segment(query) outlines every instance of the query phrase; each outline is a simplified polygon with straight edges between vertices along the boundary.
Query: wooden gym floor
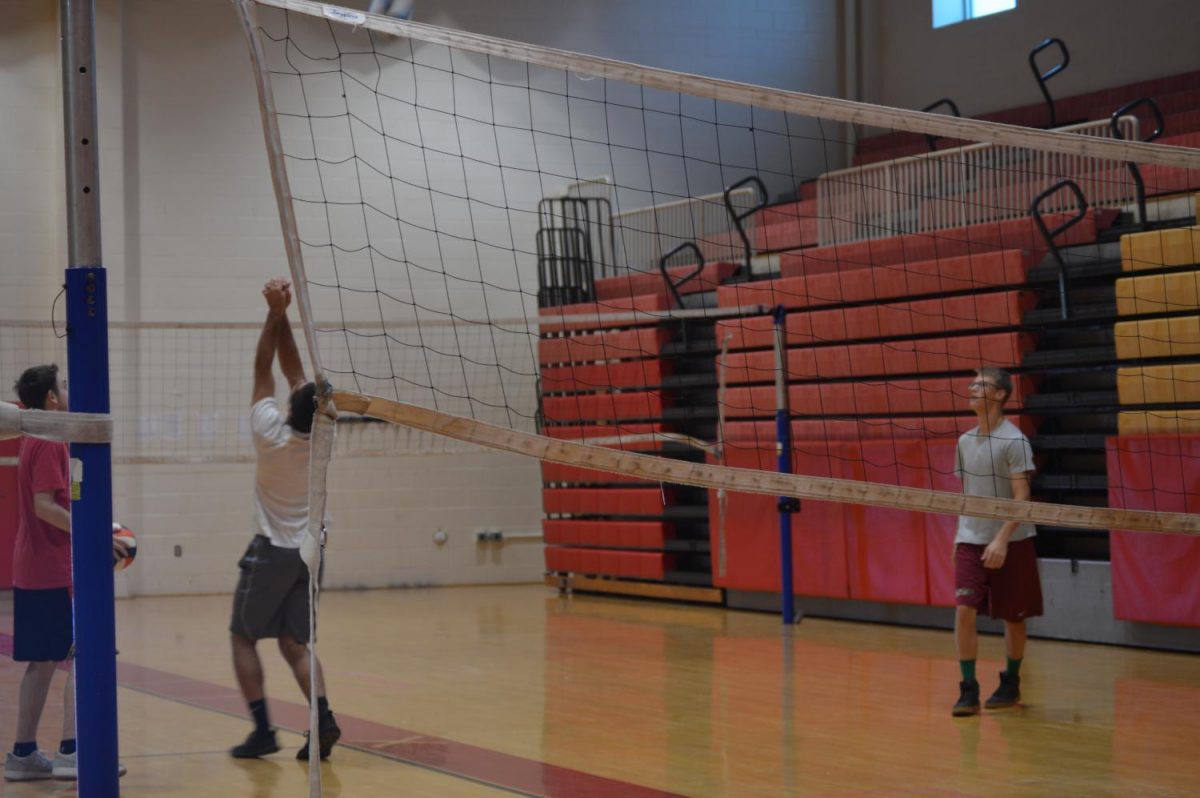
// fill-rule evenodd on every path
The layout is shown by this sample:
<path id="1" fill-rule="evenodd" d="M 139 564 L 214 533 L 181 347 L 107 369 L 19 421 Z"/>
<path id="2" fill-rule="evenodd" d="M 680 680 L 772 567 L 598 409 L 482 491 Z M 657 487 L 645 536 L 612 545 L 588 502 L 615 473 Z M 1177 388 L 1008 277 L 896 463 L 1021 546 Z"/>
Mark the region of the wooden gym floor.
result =
<path id="1" fill-rule="evenodd" d="M 320 650 L 327 672 L 331 702 L 346 735 L 323 770 L 326 796 L 561 796 L 565 798 L 639 798 L 653 796 L 808 796 L 823 798 L 965 798 L 969 796 L 1195 796 L 1200 791 L 1200 657 L 1033 640 L 1023 673 L 1025 706 L 969 719 L 950 718 L 959 673 L 948 633 L 811 619 L 787 631 L 770 615 L 578 595 L 564 599 L 542 585 L 332 593 L 324 597 Z M 231 671 L 226 629 L 229 596 L 149 598 L 118 601 L 120 730 L 125 796 L 306 796 L 305 766 L 293 760 L 305 714 L 296 688 L 273 647 L 264 650 L 272 714 L 286 749 L 264 761 L 234 761 L 225 752 L 250 729 Z M 11 749 L 19 668 L 11 660 L 11 596 L 0 593 L 0 747 Z M 999 638 L 984 637 L 979 668 L 985 696 L 994 686 L 1004 653 Z M 61 719 L 61 674 L 42 723 L 41 747 L 55 745 Z M 44 783 L 2 784 L 3 795 L 15 797 L 71 794 L 72 786 Z"/>

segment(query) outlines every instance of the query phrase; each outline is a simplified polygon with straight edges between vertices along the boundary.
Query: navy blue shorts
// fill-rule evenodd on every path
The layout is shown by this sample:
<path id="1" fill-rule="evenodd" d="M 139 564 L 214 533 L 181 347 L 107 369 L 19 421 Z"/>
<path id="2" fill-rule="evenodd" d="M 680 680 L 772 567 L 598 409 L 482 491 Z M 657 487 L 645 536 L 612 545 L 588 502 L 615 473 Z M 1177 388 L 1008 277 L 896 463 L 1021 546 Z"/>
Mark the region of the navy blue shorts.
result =
<path id="1" fill-rule="evenodd" d="M 14 621 L 13 660 L 24 662 L 64 661 L 69 659 L 73 652 L 73 624 L 72 603 L 69 588 L 31 589 L 13 588 L 13 605 Z"/>

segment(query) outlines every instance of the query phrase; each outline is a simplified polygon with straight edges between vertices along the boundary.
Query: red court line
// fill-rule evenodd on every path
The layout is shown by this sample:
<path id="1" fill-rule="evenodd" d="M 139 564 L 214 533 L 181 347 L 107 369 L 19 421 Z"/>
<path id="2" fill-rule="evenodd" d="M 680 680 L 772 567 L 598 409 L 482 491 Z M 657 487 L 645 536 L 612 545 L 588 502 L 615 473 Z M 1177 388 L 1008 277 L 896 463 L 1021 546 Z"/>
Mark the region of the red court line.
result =
<path id="1" fill-rule="evenodd" d="M 677 794 L 586 773 L 359 718 L 337 714 L 343 735 L 340 745 L 530 796 L 549 798 L 685 798 Z M 244 702 L 236 689 L 126 662 L 118 662 L 118 682 L 120 686 L 199 708 L 240 716 L 248 715 Z M 308 706 L 270 698 L 271 719 L 281 728 L 298 733 L 308 727 Z M 0 633 L 0 655 L 11 656 L 12 635 Z"/>

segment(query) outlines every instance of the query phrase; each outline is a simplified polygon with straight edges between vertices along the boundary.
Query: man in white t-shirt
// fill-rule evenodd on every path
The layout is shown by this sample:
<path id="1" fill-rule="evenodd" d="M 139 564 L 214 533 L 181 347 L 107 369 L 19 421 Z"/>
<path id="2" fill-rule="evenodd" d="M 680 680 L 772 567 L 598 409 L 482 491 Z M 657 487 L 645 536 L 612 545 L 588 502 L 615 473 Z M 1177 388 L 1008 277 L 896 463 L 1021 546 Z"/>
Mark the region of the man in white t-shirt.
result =
<path id="1" fill-rule="evenodd" d="M 312 699 L 314 684 L 319 717 L 319 753 L 324 760 L 341 734 L 327 702 L 321 664 L 310 674 L 309 643 L 309 574 L 299 550 L 308 526 L 309 438 L 315 411 L 315 384 L 306 380 L 286 312 L 291 299 L 289 282 L 279 277 L 268 282 L 263 290 L 269 311 L 255 353 L 251 427 L 256 455 L 253 527 L 255 536 L 239 563 L 241 574 L 235 595 L 230 627 L 235 674 L 256 726 L 244 742 L 230 750 L 235 758 L 255 758 L 279 751 L 276 733 L 270 724 L 265 697 L 263 667 L 256 648 L 258 639 L 277 638 L 279 649 L 306 697 Z M 276 352 L 290 391 L 286 419 L 277 404 L 272 366 Z M 310 745 L 306 741 L 296 758 L 308 759 Z"/>
<path id="2" fill-rule="evenodd" d="M 960 515 L 954 549 L 956 599 L 955 638 L 961 673 L 960 696 L 952 710 L 953 716 L 970 716 L 980 712 L 980 688 L 975 673 L 978 645 L 976 622 L 978 612 L 1004 620 L 1007 664 L 999 679 L 1000 685 L 983 706 L 989 710 L 1015 706 L 1020 700 L 1020 669 L 1026 644 L 1026 619 L 1043 614 L 1043 600 L 1033 539 L 1036 533 L 1033 524 Z M 1031 477 L 1036 467 L 1030 442 L 1018 427 L 1004 417 L 1003 406 L 1014 390 L 1011 375 L 1002 369 L 984 366 L 969 385 L 969 402 L 980 423 L 960 437 L 957 445 L 955 471 L 962 481 L 965 494 L 1028 501 L 1031 494 Z"/>

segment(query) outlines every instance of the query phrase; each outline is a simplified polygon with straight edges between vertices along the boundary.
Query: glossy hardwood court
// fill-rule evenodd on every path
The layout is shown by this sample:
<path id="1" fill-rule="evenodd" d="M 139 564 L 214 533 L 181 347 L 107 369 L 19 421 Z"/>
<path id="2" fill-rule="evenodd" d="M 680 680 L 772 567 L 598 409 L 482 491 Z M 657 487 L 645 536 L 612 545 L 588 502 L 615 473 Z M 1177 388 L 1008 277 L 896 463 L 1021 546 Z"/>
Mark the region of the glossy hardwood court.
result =
<path id="1" fill-rule="evenodd" d="M 1200 657 L 1032 640 L 1024 672 L 1025 706 L 969 719 L 950 718 L 958 676 L 950 633 L 810 619 L 787 631 L 771 615 L 589 596 L 561 597 L 542 585 L 332 593 L 324 597 L 320 651 L 328 673 L 331 702 L 346 735 L 323 771 L 327 796 L 536 796 L 614 798 L 650 796 L 810 796 L 824 798 L 965 798 L 969 796 L 1193 796 L 1200 791 Z M 265 650 L 272 715 L 287 748 L 266 760 L 238 762 L 225 754 L 250 728 L 233 680 L 225 630 L 228 596 L 132 599 L 118 602 L 121 758 L 129 766 L 123 796 L 306 796 L 305 766 L 293 760 L 305 714 L 297 690 L 274 650 Z M 11 749 L 18 668 L 10 661 L 11 603 L 0 596 L 0 746 Z M 992 690 L 1003 653 L 999 638 L 983 638 L 980 669 L 984 692 Z M 68 784 L 3 784 L 5 797 L 73 794 Z M 57 741 L 62 685 L 56 684 L 42 727 L 43 749 Z"/>

